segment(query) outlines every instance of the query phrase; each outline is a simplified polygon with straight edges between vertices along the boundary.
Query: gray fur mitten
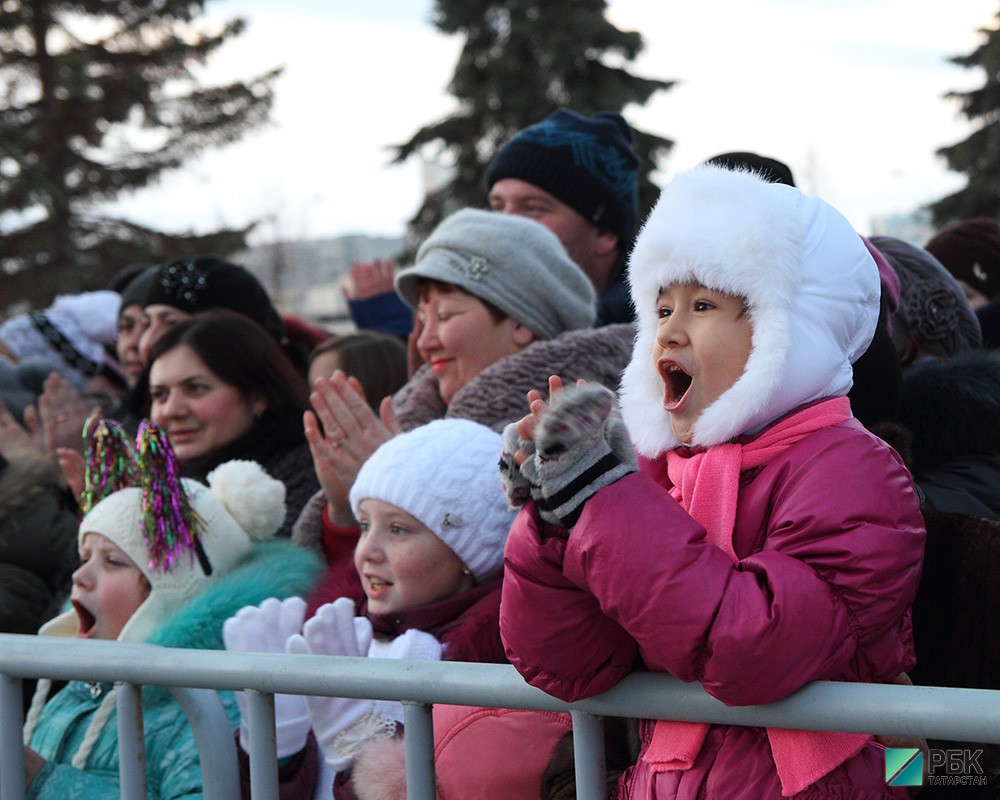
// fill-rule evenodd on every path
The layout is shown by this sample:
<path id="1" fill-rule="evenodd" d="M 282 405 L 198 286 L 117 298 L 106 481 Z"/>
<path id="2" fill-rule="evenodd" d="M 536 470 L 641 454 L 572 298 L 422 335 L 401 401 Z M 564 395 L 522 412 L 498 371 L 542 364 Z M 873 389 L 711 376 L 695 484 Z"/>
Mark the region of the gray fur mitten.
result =
<path id="1" fill-rule="evenodd" d="M 514 461 L 514 455 L 519 449 L 529 454 L 529 459 L 534 456 L 535 446 L 533 441 L 520 438 L 516 429 L 518 423 L 509 423 L 502 432 L 502 448 L 499 466 L 501 483 L 510 508 L 521 508 L 532 495 L 540 499 L 540 487 L 531 484 Z"/>
<path id="2" fill-rule="evenodd" d="M 614 393 L 599 384 L 586 384 L 581 387 L 568 386 L 557 396 L 535 430 L 535 454 L 521 465 L 521 473 L 530 485 L 538 485 L 541 490 L 541 499 L 537 498 L 542 518 L 569 528 L 575 524 L 583 509 L 584 503 L 600 489 L 637 470 L 636 455 L 617 406 Z"/>

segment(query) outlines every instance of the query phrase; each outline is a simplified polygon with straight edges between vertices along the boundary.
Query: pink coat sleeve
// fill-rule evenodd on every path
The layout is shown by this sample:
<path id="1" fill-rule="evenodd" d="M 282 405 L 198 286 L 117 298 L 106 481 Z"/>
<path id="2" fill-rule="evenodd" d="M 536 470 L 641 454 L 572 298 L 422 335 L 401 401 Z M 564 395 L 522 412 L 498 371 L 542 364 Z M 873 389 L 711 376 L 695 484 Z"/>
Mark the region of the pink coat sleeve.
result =
<path id="1" fill-rule="evenodd" d="M 574 700 L 601 693 L 611 687 L 634 669 L 637 653 L 636 643 L 618 624 L 603 614 L 595 597 L 563 576 L 562 567 L 567 531 L 539 520 L 533 501 L 529 501 L 516 518 L 506 545 L 500 616 L 501 635 L 508 657 L 527 682 L 561 699 Z"/>
<path id="2" fill-rule="evenodd" d="M 922 563 L 924 529 L 910 478 L 895 453 L 863 434 L 819 436 L 811 444 L 807 457 L 792 457 L 770 465 L 741 491 L 736 531 L 753 534 L 761 544 L 736 565 L 725 553 L 705 541 L 703 531 L 657 483 L 638 473 L 604 489 L 589 501 L 568 542 L 562 567 L 566 579 L 595 596 L 603 613 L 619 623 L 636 641 L 649 668 L 668 671 L 684 680 L 700 680 L 711 694 L 732 705 L 770 703 L 816 679 L 887 680 L 913 665 L 909 640 L 909 610 L 916 592 Z"/>

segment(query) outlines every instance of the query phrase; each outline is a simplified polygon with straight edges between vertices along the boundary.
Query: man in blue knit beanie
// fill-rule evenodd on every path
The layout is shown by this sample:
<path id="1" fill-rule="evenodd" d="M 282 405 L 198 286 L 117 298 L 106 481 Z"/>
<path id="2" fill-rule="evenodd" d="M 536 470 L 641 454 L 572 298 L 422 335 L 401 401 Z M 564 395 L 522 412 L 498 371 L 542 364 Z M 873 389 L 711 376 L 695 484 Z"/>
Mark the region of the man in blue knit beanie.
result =
<path id="1" fill-rule="evenodd" d="M 575 262 L 586 272 L 599 295 L 598 324 L 631 321 L 634 315 L 625 281 L 625 262 L 635 234 L 638 191 L 638 159 L 632 146 L 632 131 L 620 114 L 604 112 L 589 117 L 561 108 L 538 123 L 521 130 L 499 151 L 485 175 L 492 210 L 533 218 L 554 232 Z"/>
<path id="2" fill-rule="evenodd" d="M 498 152 L 488 169 L 485 182 L 489 193 L 489 205 L 494 211 L 532 218 L 554 232 L 572 259 L 590 279 L 598 295 L 596 325 L 633 321 L 634 313 L 626 280 L 626 261 L 636 232 L 638 197 L 638 158 L 632 146 L 633 131 L 619 113 L 603 112 L 589 117 L 561 108 L 539 122 L 520 131 Z M 357 327 L 369 327 L 398 334 L 410 330 L 411 316 L 408 307 L 391 292 L 349 303 Z"/>

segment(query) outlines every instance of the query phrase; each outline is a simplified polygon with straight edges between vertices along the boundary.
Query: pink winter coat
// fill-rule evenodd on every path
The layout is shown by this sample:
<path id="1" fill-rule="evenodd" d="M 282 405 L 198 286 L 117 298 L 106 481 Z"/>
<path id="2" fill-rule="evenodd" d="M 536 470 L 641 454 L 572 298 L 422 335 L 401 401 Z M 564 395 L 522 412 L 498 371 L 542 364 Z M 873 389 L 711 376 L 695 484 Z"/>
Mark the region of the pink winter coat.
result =
<path id="1" fill-rule="evenodd" d="M 588 501 L 572 533 L 542 522 L 531 502 L 517 518 L 507 544 L 500 630 L 510 660 L 531 684 L 569 702 L 603 692 L 640 666 L 702 683 L 707 692 L 729 705 L 768 704 L 815 680 L 887 682 L 914 665 L 910 613 L 922 566 L 924 527 L 909 474 L 895 452 L 852 420 L 808 435 L 768 464 L 741 475 L 733 544 L 739 563 L 705 540 L 705 531 L 669 496 L 665 457 L 639 463 L 641 470 L 600 491 Z M 765 729 L 712 726 L 691 770 L 654 774 L 642 759 L 621 777 L 618 798 L 702 798 L 716 800 L 780 798 L 781 792 Z M 794 797 L 849 799 L 908 796 L 885 786 L 882 751 L 873 743 Z M 642 749 L 647 748 L 654 724 L 642 723 Z"/>

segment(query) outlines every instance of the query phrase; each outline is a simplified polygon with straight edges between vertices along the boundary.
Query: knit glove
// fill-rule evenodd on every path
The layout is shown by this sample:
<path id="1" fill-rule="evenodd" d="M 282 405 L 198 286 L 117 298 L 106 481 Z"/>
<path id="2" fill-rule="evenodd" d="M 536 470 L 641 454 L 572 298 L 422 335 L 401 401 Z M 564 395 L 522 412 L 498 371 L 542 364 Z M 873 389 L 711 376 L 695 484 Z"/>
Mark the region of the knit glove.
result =
<path id="1" fill-rule="evenodd" d="M 354 756 L 364 743 L 371 739 L 391 737 L 395 731 L 396 722 L 380 710 L 374 700 L 309 696 L 306 703 L 313 730 L 327 763 L 334 772 L 344 771 L 351 765 Z M 372 625 L 365 617 L 354 617 L 354 602 L 348 598 L 340 598 L 334 602 L 321 606 L 313 617 L 304 624 L 301 634 L 292 635 L 287 639 L 286 647 L 287 653 L 357 657 L 367 657 L 372 638 Z"/>
<path id="2" fill-rule="evenodd" d="M 542 498 L 537 502 L 542 519 L 570 528 L 577 522 L 586 501 L 602 488 L 637 470 L 637 461 L 634 449 L 616 404 L 615 394 L 599 384 L 588 383 L 582 386 L 567 386 L 553 400 L 534 431 L 535 454 L 520 466 L 521 473 L 530 486 L 540 486 Z"/>
<path id="3" fill-rule="evenodd" d="M 301 630 L 307 602 L 297 596 L 281 601 L 271 597 L 258 606 L 244 607 L 232 617 L 226 620 L 223 626 L 223 639 L 227 652 L 245 652 L 284 653 L 287 638 Z M 297 695 L 276 694 L 274 699 L 277 748 L 278 758 L 285 758 L 301 751 L 305 746 L 310 726 L 305 697 Z M 242 748 L 249 753 L 249 740 L 247 728 L 247 700 L 244 692 L 235 692 L 240 713 L 239 737 Z"/>

